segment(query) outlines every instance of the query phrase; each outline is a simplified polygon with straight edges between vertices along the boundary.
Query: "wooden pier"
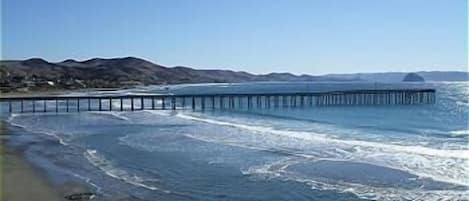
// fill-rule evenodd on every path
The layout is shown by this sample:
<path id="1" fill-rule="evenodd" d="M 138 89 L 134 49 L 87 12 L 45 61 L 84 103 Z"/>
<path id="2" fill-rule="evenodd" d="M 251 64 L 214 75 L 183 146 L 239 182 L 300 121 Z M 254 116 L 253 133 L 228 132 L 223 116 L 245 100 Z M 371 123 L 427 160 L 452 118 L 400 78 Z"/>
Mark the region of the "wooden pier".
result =
<path id="1" fill-rule="evenodd" d="M 8 112 L 13 113 L 60 112 L 105 111 L 124 111 L 147 110 L 170 110 L 187 109 L 198 110 L 231 109 L 264 109 L 329 106 L 378 105 L 400 105 L 431 104 L 435 103 L 435 89 L 396 89 L 394 90 L 354 90 L 342 91 L 287 93 L 243 93 L 209 94 L 153 95 L 104 95 L 94 96 L 90 95 L 70 96 L 58 96 L 0 97 L 0 105 L 8 107 Z"/>

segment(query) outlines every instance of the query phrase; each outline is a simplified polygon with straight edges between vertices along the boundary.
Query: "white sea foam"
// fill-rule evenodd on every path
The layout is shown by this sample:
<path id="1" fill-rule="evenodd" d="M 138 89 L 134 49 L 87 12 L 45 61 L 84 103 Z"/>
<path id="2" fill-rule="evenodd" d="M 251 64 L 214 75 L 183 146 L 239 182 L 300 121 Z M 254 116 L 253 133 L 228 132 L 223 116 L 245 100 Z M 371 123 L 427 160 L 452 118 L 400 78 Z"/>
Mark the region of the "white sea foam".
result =
<path id="1" fill-rule="evenodd" d="M 144 112 L 146 112 L 157 115 L 162 116 L 171 116 L 172 111 L 164 110 L 147 110 Z"/>
<path id="2" fill-rule="evenodd" d="M 423 177 L 427 177 L 439 181 L 453 183 L 459 185 L 469 186 L 469 150 L 448 150 L 419 146 L 411 146 L 392 144 L 386 144 L 382 142 L 377 142 L 354 140 L 332 138 L 327 135 L 310 132 L 300 131 L 280 130 L 265 126 L 249 125 L 229 122 L 183 114 L 178 114 L 178 117 L 195 121 L 247 130 L 255 134 L 270 135 L 288 139 L 296 139 L 302 142 L 316 145 L 320 145 L 323 149 L 302 153 L 304 155 L 312 154 L 312 157 L 317 157 L 315 151 L 326 153 L 333 157 L 342 158 L 347 160 L 373 164 L 378 164 L 383 166 L 401 170 Z M 242 139 L 230 139 L 214 136 L 209 136 L 216 139 L 204 139 L 232 145 L 240 144 L 240 146 L 246 146 L 245 143 L 249 143 L 257 145 L 256 142 L 252 142 L 239 141 Z M 292 149 L 296 149 L 295 145 L 290 145 Z M 336 147 L 336 149 L 328 149 L 328 147 Z M 336 150 L 349 150 L 340 152 Z M 191 137 L 197 138 L 196 135 Z M 268 138 L 263 139 L 268 140 Z"/>
<path id="3" fill-rule="evenodd" d="M 469 136 L 469 129 L 465 129 L 467 130 L 460 130 L 450 131 L 451 136 L 456 137 L 458 137 Z"/>
<path id="4" fill-rule="evenodd" d="M 140 187 L 150 190 L 156 191 L 160 191 L 166 193 L 171 193 L 170 191 L 161 189 L 157 187 L 143 183 L 146 181 L 155 181 L 155 179 L 144 179 L 138 176 L 134 175 L 129 175 L 129 173 L 124 170 L 117 168 L 109 161 L 102 155 L 95 150 L 87 150 L 84 152 L 84 156 L 89 162 L 109 176 L 123 181 L 129 184 Z"/>
<path id="5" fill-rule="evenodd" d="M 469 106 L 469 102 L 459 101 L 455 101 L 457 105 L 464 106 Z"/>

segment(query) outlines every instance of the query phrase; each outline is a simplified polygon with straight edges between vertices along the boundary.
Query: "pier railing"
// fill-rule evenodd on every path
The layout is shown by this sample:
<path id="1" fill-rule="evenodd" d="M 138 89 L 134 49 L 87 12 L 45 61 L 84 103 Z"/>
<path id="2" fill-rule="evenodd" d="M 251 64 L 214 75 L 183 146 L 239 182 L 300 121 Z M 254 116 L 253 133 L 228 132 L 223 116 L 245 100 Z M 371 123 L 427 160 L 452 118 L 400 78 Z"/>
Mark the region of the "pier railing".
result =
<path id="1" fill-rule="evenodd" d="M 395 90 L 359 90 L 316 92 L 286 93 L 238 93 L 216 94 L 179 94 L 153 95 L 149 94 L 141 95 L 103 95 L 57 96 L 34 96 L 10 97 L 6 96 L 0 97 L 1 106 L 7 104 L 9 113 L 40 112 L 69 112 L 92 111 L 124 111 L 147 110 L 169 110 L 188 109 L 197 110 L 220 109 L 260 109 L 306 107 L 361 105 L 401 105 L 424 104 L 434 104 L 436 98 L 434 89 L 397 89 Z"/>

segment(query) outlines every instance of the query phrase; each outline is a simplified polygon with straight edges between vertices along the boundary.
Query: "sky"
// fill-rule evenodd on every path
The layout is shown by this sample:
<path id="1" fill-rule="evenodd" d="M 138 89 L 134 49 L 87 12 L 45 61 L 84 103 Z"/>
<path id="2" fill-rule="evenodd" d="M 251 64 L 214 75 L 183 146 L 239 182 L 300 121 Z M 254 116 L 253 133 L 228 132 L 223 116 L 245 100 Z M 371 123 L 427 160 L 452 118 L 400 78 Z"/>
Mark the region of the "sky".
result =
<path id="1" fill-rule="evenodd" d="M 58 0 L 1 0 L 1 58 L 5 60 L 39 57 L 54 62 L 70 59 L 84 60 L 96 57 L 108 58 L 134 56 L 167 66 L 187 66 L 199 69 L 229 69 L 254 73 L 285 72 L 313 74 L 366 72 L 444 70 L 467 71 L 467 47 L 468 9 L 467 0 L 261 0 Z"/>

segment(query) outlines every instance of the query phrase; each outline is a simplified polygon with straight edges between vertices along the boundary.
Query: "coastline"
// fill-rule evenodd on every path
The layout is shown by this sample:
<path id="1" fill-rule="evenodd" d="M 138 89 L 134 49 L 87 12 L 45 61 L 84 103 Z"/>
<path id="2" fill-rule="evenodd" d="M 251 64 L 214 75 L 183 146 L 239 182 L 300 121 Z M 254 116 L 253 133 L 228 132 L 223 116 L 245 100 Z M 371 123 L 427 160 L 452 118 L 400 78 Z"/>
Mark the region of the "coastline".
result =
<path id="1" fill-rule="evenodd" d="M 86 187 L 75 182 L 67 182 L 66 185 L 54 186 L 42 172 L 43 171 L 34 166 L 31 162 L 27 160 L 24 154 L 19 150 L 15 149 L 15 147 L 9 146 L 7 142 L 10 137 L 11 133 L 9 133 L 4 122 L 0 120 L 0 160 L 1 172 L 0 177 L 2 182 L 1 183 L 0 197 L 2 201 L 26 201 L 30 200 L 45 201 L 66 201 L 65 196 L 78 193 L 88 192 Z"/>
<path id="2" fill-rule="evenodd" d="M 126 88 L 82 88 L 80 89 L 74 89 L 66 90 L 68 89 L 46 90 L 35 90 L 22 92 L 18 91 L 11 92 L 5 93 L 0 93 L 0 96 L 14 97 L 29 96 L 46 96 L 51 95 L 49 96 L 60 95 L 64 95 L 70 93 L 82 92 L 103 91 L 116 91 L 121 90 Z"/>

